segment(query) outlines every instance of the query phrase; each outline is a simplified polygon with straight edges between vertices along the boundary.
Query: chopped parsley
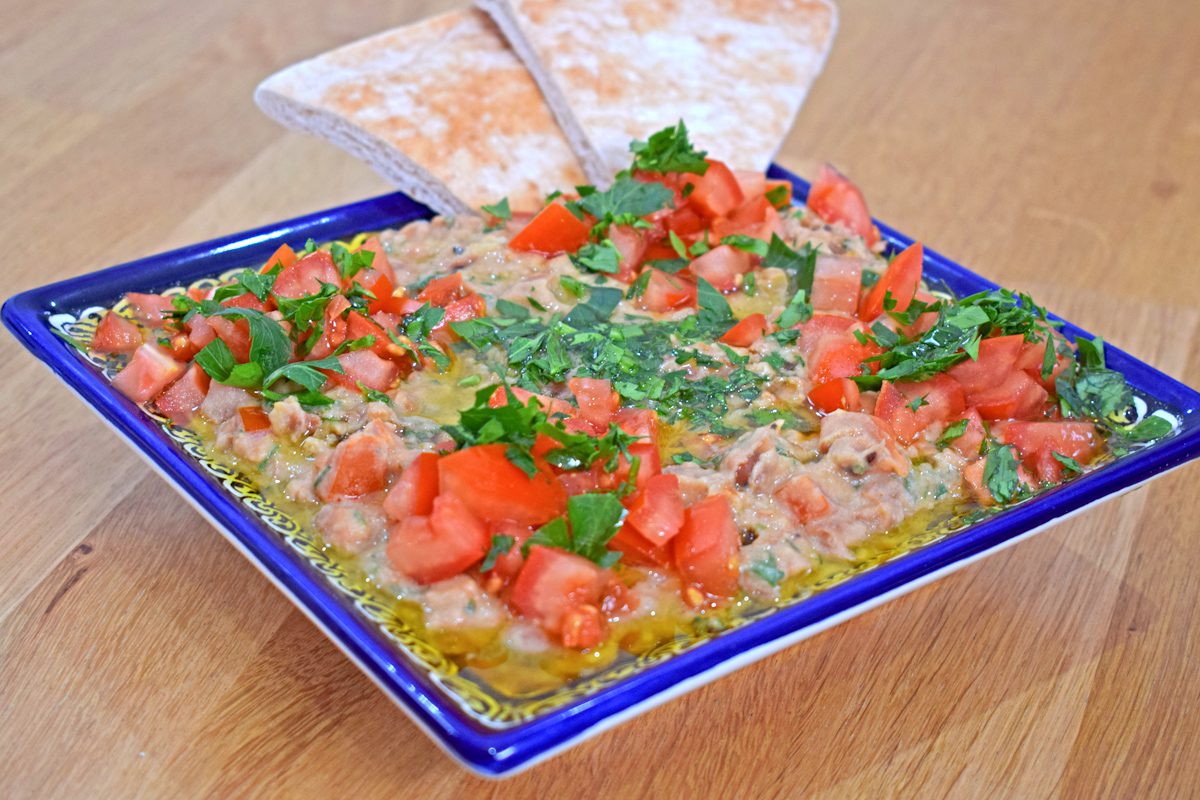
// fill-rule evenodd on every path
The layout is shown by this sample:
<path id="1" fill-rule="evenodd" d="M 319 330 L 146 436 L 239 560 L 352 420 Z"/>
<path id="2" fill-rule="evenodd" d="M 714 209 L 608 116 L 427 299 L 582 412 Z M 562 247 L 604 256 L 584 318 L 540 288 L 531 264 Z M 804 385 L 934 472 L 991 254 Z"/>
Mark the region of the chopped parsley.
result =
<path id="1" fill-rule="evenodd" d="M 1019 463 L 1011 445 L 994 445 L 987 452 L 984 471 L 984 484 L 998 504 L 1005 504 L 1017 498 L 1025 490 L 1017 471 Z"/>
<path id="2" fill-rule="evenodd" d="M 494 568 L 499 557 L 508 553 L 516 542 L 514 536 L 503 534 L 493 534 L 489 549 L 480 567 L 480 572 L 486 572 Z"/>
<path id="3" fill-rule="evenodd" d="M 634 155 L 632 169 L 656 173 L 688 173 L 704 175 L 708 168 L 705 158 L 707 152 L 696 150 L 690 143 L 686 126 L 681 119 L 676 126 L 663 129 L 651 135 L 647 141 L 632 141 L 629 149 Z"/>
<path id="4" fill-rule="evenodd" d="M 604 568 L 612 567 L 621 557 L 621 553 L 607 550 L 607 545 L 616 533 L 626 511 L 614 493 L 577 494 L 567 499 L 567 517 L 560 517 L 542 526 L 523 545 L 522 552 L 527 555 L 531 546 L 537 544 L 559 548 L 585 557 Z"/>

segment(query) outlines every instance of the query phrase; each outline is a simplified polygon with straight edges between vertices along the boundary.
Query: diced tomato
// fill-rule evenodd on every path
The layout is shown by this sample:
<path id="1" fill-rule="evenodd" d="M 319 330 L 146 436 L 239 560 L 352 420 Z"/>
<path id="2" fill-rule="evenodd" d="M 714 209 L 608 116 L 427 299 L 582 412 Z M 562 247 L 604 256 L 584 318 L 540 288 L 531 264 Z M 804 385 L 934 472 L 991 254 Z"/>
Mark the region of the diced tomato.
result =
<path id="1" fill-rule="evenodd" d="M 737 595 L 740 537 L 728 499 L 723 495 L 713 495 L 703 499 L 686 509 L 683 528 L 672 541 L 673 555 L 676 566 L 685 583 L 692 585 L 715 597 L 732 597 Z"/>
<path id="2" fill-rule="evenodd" d="M 470 292 L 464 296 L 445 304 L 445 314 L 441 323 L 435 328 L 436 332 L 452 333 L 448 327 L 449 323 L 458 322 L 481 317 L 486 315 L 486 302 L 483 297 L 476 293 Z"/>
<path id="3" fill-rule="evenodd" d="M 449 494 L 442 494 L 435 498 L 430 516 L 410 516 L 390 526 L 387 550 L 388 560 L 395 569 L 418 583 L 431 584 L 460 574 L 483 559 L 489 547 L 490 539 L 487 527 L 475 516 L 459 498 Z"/>
<path id="4" fill-rule="evenodd" d="M 649 478 L 642 489 L 632 496 L 627 503 L 628 513 L 626 523 L 635 529 L 654 545 L 663 545 L 680 532 L 684 521 L 684 506 L 677 476 L 670 474 L 658 474 Z"/>
<path id="5" fill-rule="evenodd" d="M 670 568 L 673 564 L 670 542 L 657 546 L 626 522 L 609 542 L 608 546 L 610 550 L 622 553 L 621 563 L 636 566 L 646 566 L 660 568 Z"/>
<path id="6" fill-rule="evenodd" d="M 1000 441 L 1015 447 L 1027 468 L 1036 469 L 1039 456 L 1054 453 L 1074 459 L 1081 464 L 1087 464 L 1099 452 L 1099 440 L 1094 423 L 1078 421 L 1062 421 L 1030 422 L 997 422 L 993 427 L 993 432 Z M 1053 475 L 1061 476 L 1061 471 L 1051 467 Z M 1050 461 L 1057 463 L 1051 456 Z"/>
<path id="7" fill-rule="evenodd" d="M 657 442 L 658 430 L 658 415 L 653 409 L 631 408 L 622 408 L 615 414 L 615 423 L 627 434 L 648 440 L 652 442 Z"/>
<path id="8" fill-rule="evenodd" d="M 556 548 L 534 545 L 513 585 L 510 600 L 513 607 L 524 616 L 552 632 L 561 633 L 564 618 L 569 611 L 584 605 L 598 606 L 606 582 L 605 572 L 592 562 L 582 557 Z"/>
<path id="9" fill-rule="evenodd" d="M 325 310 L 324 321 L 319 339 L 311 348 L 305 359 L 312 360 L 329 357 L 347 338 L 348 325 L 344 314 L 350 307 L 349 302 L 345 296 L 339 294 L 331 298 Z"/>
<path id="10" fill-rule="evenodd" d="M 466 448 L 443 456 L 439 461 L 439 484 L 443 492 L 452 492 L 465 502 L 472 511 L 485 522 L 492 523 L 508 520 L 527 525 L 540 525 L 565 513 L 566 493 L 562 486 L 548 474 L 539 473 L 531 477 L 508 460 L 505 454 L 506 446 L 499 444 L 487 444 Z"/>
<path id="11" fill-rule="evenodd" d="M 591 378 L 570 378 L 567 386 L 576 399 L 579 407 L 579 415 L 601 431 L 606 431 L 620 405 L 620 398 L 608 380 Z"/>
<path id="12" fill-rule="evenodd" d="M 577 470 L 562 472 L 556 475 L 557 480 L 569 496 L 591 493 L 599 493 L 611 491 L 617 487 L 618 481 L 615 475 L 605 472 L 602 464 L 597 463 L 585 470 Z"/>
<path id="13" fill-rule="evenodd" d="M 402 315 L 405 310 L 405 298 L 403 293 L 397 293 L 391 278 L 381 273 L 370 288 L 371 293 L 377 298 L 368 302 L 368 313 L 374 316 L 381 313 L 386 313 L 396 315 Z"/>
<path id="14" fill-rule="evenodd" d="M 267 272 L 279 265 L 281 269 L 292 265 L 297 259 L 295 252 L 287 243 L 283 243 L 277 249 L 266 261 L 260 272 Z"/>
<path id="15" fill-rule="evenodd" d="M 982 418 L 991 420 L 1002 419 L 1031 419 L 1039 416 L 1048 398 L 1047 390 L 1026 373 L 1015 369 L 1000 383 L 992 388 L 968 394 L 968 400 L 978 411 Z"/>
<path id="16" fill-rule="evenodd" d="M 751 270 L 754 265 L 751 254 L 727 245 L 719 245 L 692 261 L 688 269 L 692 274 L 709 282 L 720 292 L 730 292 L 738 286 L 738 278 Z"/>
<path id="17" fill-rule="evenodd" d="M 720 337 L 719 341 L 726 344 L 737 347 L 749 347 L 761 338 L 765 333 L 768 327 L 765 315 L 758 313 L 752 313 L 738 322 Z"/>
<path id="18" fill-rule="evenodd" d="M 269 430 L 271 426 L 270 418 L 261 406 L 246 406 L 238 409 L 238 413 L 242 423 L 243 430 L 246 432 L 253 432 L 261 430 Z"/>
<path id="19" fill-rule="evenodd" d="M 806 354 L 811 354 L 822 335 L 828 333 L 845 333 L 854 328 L 863 329 L 858 321 L 850 317 L 825 314 L 815 314 L 808 321 L 797 324 L 794 328 L 801 332 L 800 344 Z"/>
<path id="20" fill-rule="evenodd" d="M 383 490 L 387 483 L 387 463 L 388 443 L 383 437 L 364 431 L 360 431 L 343 440 L 335 449 L 324 471 L 318 475 L 315 486 L 318 497 L 327 502 L 338 498 L 359 496 Z"/>
<path id="21" fill-rule="evenodd" d="M 939 374 L 928 380 L 920 382 L 903 382 L 894 384 L 884 381 L 877 398 L 874 415 L 888 423 L 896 437 L 905 444 L 911 444 L 918 440 L 922 431 L 937 422 L 944 422 L 962 413 L 965 408 L 964 394 L 960 385 L 944 374 Z"/>
<path id="22" fill-rule="evenodd" d="M 385 392 L 395 387 L 401 378 L 401 368 L 395 361 L 381 357 L 371 349 L 361 349 L 337 356 L 343 370 L 343 374 L 326 372 L 331 381 L 351 389 L 358 389 L 358 383 L 377 391 Z"/>
<path id="23" fill-rule="evenodd" d="M 368 349 L 385 358 L 395 355 L 406 355 L 407 351 L 400 350 L 399 354 L 393 353 L 393 348 L 400 349 L 390 339 L 380 325 L 373 320 L 352 309 L 346 316 L 347 327 L 346 334 L 346 339 L 355 340 L 370 336 L 374 337 L 374 342 Z"/>
<path id="24" fill-rule="evenodd" d="M 895 307 L 889 310 L 899 313 L 907 310 L 915 297 L 922 276 L 924 256 L 922 243 L 917 242 L 895 256 L 880 278 L 863 299 L 858 309 L 858 316 L 865 322 L 871 322 L 884 313 L 885 300 L 889 295 L 895 302 Z"/>
<path id="25" fill-rule="evenodd" d="M 157 294 L 148 294 L 131 292 L 126 294 L 126 300 L 132 308 L 138 321 L 150 327 L 161 327 L 164 321 L 174 310 L 171 298 Z"/>
<path id="26" fill-rule="evenodd" d="M 439 491 L 438 466 L 438 456 L 434 453 L 425 452 L 419 454 L 402 472 L 389 491 L 383 502 L 383 509 L 392 519 L 400 520 L 410 516 L 426 516 L 432 511 L 433 502 Z"/>
<path id="27" fill-rule="evenodd" d="M 503 521 L 489 526 L 489 531 L 492 536 L 508 536 L 514 541 L 508 551 L 497 556 L 494 567 L 485 574 L 499 579 L 501 586 L 513 580 L 519 573 L 524 564 L 525 559 L 521 553 L 522 545 L 535 533 L 533 528 L 508 521 Z"/>
<path id="28" fill-rule="evenodd" d="M 859 259 L 847 257 L 818 256 L 815 266 L 811 300 L 814 311 L 821 312 L 835 312 L 853 315 L 858 307 L 863 262 Z"/>
<path id="29" fill-rule="evenodd" d="M 536 399 L 542 410 L 549 417 L 553 418 L 559 415 L 574 416 L 576 409 L 567 401 L 531 392 L 525 389 L 513 386 L 508 388 L 522 405 L 527 405 L 531 398 Z M 489 399 L 489 407 L 496 408 L 508 405 L 508 397 L 504 387 L 497 387 Z"/>
<path id="30" fill-rule="evenodd" d="M 187 425 L 205 398 L 210 384 L 210 377 L 198 365 L 193 363 L 184 375 L 171 384 L 155 401 L 155 405 L 159 411 L 177 425 Z"/>
<path id="31" fill-rule="evenodd" d="M 740 188 L 744 197 L 748 199 L 757 198 L 765 193 L 767 180 L 765 174 L 756 170 L 734 170 L 734 174 Z"/>
<path id="32" fill-rule="evenodd" d="M 561 626 L 560 637 L 564 648 L 587 649 L 595 647 L 603 641 L 604 633 L 604 622 L 599 608 L 590 604 L 583 604 L 569 610 L 564 614 Z"/>
<path id="33" fill-rule="evenodd" d="M 373 255 L 369 271 L 376 275 L 374 282 L 380 277 L 386 277 L 391 285 L 395 283 L 394 271 L 384 248 L 377 235 L 372 235 L 363 241 L 358 250 L 362 251 L 371 252 Z"/>
<path id="34" fill-rule="evenodd" d="M 977 457 L 980 453 L 983 442 L 987 435 L 982 419 L 977 411 L 973 408 L 969 408 L 956 419 L 947 420 L 947 428 L 965 418 L 968 424 L 963 434 L 949 442 L 949 446 L 965 457 L 970 458 Z"/>
<path id="35" fill-rule="evenodd" d="M 863 374 L 862 367 L 864 360 L 881 352 L 880 348 L 872 342 L 864 344 L 850 333 L 837 334 L 827 333 L 820 336 L 812 346 L 809 358 L 809 375 L 815 386 L 840 378 L 847 378 Z"/>
<path id="36" fill-rule="evenodd" d="M 880 236 L 870 217 L 865 200 L 860 190 L 847 178 L 829 164 L 824 164 L 818 178 L 813 182 L 808 197 L 807 206 L 827 222 L 842 224 L 855 233 L 863 237 L 869 246 L 879 241 Z"/>
<path id="37" fill-rule="evenodd" d="M 825 515 L 830 507 L 829 500 L 809 475 L 798 475 L 789 479 L 776 490 L 775 496 L 784 503 L 798 521 L 803 524 Z"/>
<path id="38" fill-rule="evenodd" d="M 743 235 L 769 242 L 773 236 L 782 232 L 782 223 L 777 209 L 764 197 L 760 195 L 745 203 L 728 216 L 713 221 L 712 230 L 714 237 L 718 239 L 733 235 Z"/>
<path id="39" fill-rule="evenodd" d="M 960 383 L 969 397 L 978 392 L 985 392 L 993 389 L 1003 382 L 1014 370 L 1017 358 L 1023 346 L 1024 340 L 1022 335 L 1011 335 L 985 339 L 980 342 L 977 359 L 973 360 L 969 358 L 949 369 L 947 374 Z"/>
<path id="40" fill-rule="evenodd" d="M 197 351 L 205 346 L 214 339 L 216 335 L 207 318 L 197 314 L 187 323 L 188 337 L 192 345 Z"/>
<path id="41" fill-rule="evenodd" d="M 1054 364 L 1048 377 L 1042 378 L 1042 369 L 1046 345 L 1044 340 L 1033 342 L 1024 342 L 1015 364 L 1016 368 L 1024 370 L 1033 378 L 1043 385 L 1049 391 L 1055 391 L 1056 379 L 1061 372 L 1068 367 L 1072 359 L 1056 351 Z"/>
<path id="42" fill-rule="evenodd" d="M 446 276 L 436 278 L 428 282 L 419 292 L 416 299 L 423 303 L 429 303 L 435 306 L 443 307 L 451 302 L 467 295 L 470 291 L 464 282 L 461 273 L 456 272 Z"/>
<path id="43" fill-rule="evenodd" d="M 745 199 L 735 175 L 723 162 L 708 159 L 708 168 L 703 176 L 687 175 L 688 181 L 694 184 L 694 189 L 687 199 L 688 204 L 704 216 L 710 219 L 727 215 L 743 204 Z"/>
<path id="44" fill-rule="evenodd" d="M 277 277 L 273 290 L 276 295 L 287 298 L 297 298 L 316 293 L 320 291 L 322 283 L 341 285 L 341 275 L 329 251 L 316 250 L 283 269 Z"/>
<path id="45" fill-rule="evenodd" d="M 695 305 L 697 293 L 695 284 L 680 275 L 671 275 L 652 268 L 644 291 L 640 298 L 641 305 L 649 311 L 664 312 Z"/>
<path id="46" fill-rule="evenodd" d="M 640 264 L 647 248 L 647 242 L 641 233 L 630 226 L 620 225 L 615 225 L 610 227 L 608 234 L 609 238 L 620 253 L 620 257 L 616 279 L 627 283 L 633 279 L 636 267 Z"/>
<path id="47" fill-rule="evenodd" d="M 152 344 L 142 344 L 135 350 L 128 363 L 112 380 L 112 385 L 136 403 L 144 403 L 154 398 L 184 373 L 185 366 L 176 361 L 160 348 Z"/>
<path id="48" fill-rule="evenodd" d="M 536 252 L 548 255 L 552 255 L 564 252 L 574 252 L 586 243 L 590 229 L 587 223 L 579 219 L 560 203 L 555 202 L 548 205 L 531 220 L 528 225 L 516 234 L 509 242 L 510 248 L 514 250 Z"/>
<path id="49" fill-rule="evenodd" d="M 859 411 L 862 407 L 860 391 L 857 384 L 849 378 L 839 378 L 815 386 L 808 394 L 808 398 L 815 408 L 826 413 L 830 413 L 839 409 L 844 409 L 850 411 Z"/>
<path id="50" fill-rule="evenodd" d="M 243 293 L 227 299 L 221 302 L 222 306 L 228 308 L 245 308 L 263 312 L 269 311 L 270 307 L 266 302 L 260 300 L 254 295 L 248 292 Z"/>
<path id="51" fill-rule="evenodd" d="M 644 487 L 649 478 L 661 473 L 661 456 L 657 443 L 641 441 L 632 444 L 628 447 L 631 458 L 638 458 L 638 471 L 634 481 L 635 488 L 640 489 Z M 628 481 L 632 468 L 632 462 L 621 455 L 615 477 L 617 483 Z"/>
<path id="52" fill-rule="evenodd" d="M 664 225 L 666 229 L 675 233 L 682 238 L 690 237 L 701 232 L 705 226 L 705 222 L 695 210 L 685 205 L 670 214 L 664 219 Z M 670 259 L 678 256 L 669 245 L 666 250 L 653 255 L 649 253 L 645 254 L 645 259 L 656 258 Z"/>
<path id="53" fill-rule="evenodd" d="M 141 332 L 137 325 L 112 311 L 108 311 L 98 325 L 90 346 L 91 351 L 102 353 L 129 353 L 137 349 L 143 343 Z"/>
<path id="54" fill-rule="evenodd" d="M 207 318 L 208 324 L 216 335 L 224 342 L 237 362 L 243 363 L 249 360 L 249 356 L 251 341 L 248 323 L 243 319 L 235 319 L 214 316 Z"/>

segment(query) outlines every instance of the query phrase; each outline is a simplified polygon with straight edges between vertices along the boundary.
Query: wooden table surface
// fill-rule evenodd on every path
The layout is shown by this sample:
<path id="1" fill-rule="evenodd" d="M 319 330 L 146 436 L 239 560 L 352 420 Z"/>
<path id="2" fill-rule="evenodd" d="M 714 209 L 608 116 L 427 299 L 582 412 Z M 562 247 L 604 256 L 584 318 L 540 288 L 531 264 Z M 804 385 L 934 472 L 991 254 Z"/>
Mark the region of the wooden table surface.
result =
<path id="1" fill-rule="evenodd" d="M 135 455 L 6 334 L 0 336 L 0 548 L 0 795 L 8 797 L 376 796 L 831 797 L 1185 797 L 1200 787 L 1200 576 L 1194 557 L 1200 526 L 1200 469 L 1192 465 L 939 582 L 636 719 L 512 780 L 497 784 L 472 777 L 445 757 L 326 639 Z M 1200 284 L 1195 238 L 1200 210 L 1200 3 L 1109 0 L 974 2 L 963 0 L 843 1 L 837 45 L 778 160 L 803 168 L 830 158 L 865 186 L 875 214 L 983 274 L 1015 287 L 1185 382 L 1200 386 Z M 199 240 L 384 192 L 382 179 L 329 145 L 283 131 L 257 111 L 250 97 L 257 81 L 284 64 L 447 6 L 439 2 L 337 4 L 306 0 L 171 2 L 164 0 L 5 1 L 0 40 L 0 219 L 5 291 L 16 291 Z"/>

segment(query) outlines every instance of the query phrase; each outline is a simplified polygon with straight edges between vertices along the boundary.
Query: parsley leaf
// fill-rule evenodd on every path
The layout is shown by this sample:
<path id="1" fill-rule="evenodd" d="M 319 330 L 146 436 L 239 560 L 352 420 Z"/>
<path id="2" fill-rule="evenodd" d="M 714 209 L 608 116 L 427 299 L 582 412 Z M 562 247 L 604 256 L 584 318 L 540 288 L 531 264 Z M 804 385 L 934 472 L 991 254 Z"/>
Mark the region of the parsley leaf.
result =
<path id="1" fill-rule="evenodd" d="M 734 234 L 726 236 L 721 239 L 721 244 L 727 245 L 739 250 L 750 253 L 764 258 L 768 253 L 769 249 L 767 242 L 754 237 L 742 234 Z"/>
<path id="2" fill-rule="evenodd" d="M 632 169 L 660 173 L 688 173 L 704 175 L 709 165 L 705 160 L 706 152 L 696 150 L 689 141 L 687 128 L 681 119 L 674 127 L 667 127 L 651 135 L 647 141 L 633 141 L 629 148 L 634 154 Z"/>
<path id="3" fill-rule="evenodd" d="M 813 310 L 811 304 L 807 301 L 805 289 L 798 289 L 776 321 L 777 327 L 784 329 L 791 328 L 799 323 L 805 322 L 812 318 Z"/>
<path id="4" fill-rule="evenodd" d="M 948 446 L 951 442 L 965 434 L 969 424 L 969 420 L 964 418 L 948 426 L 936 440 L 937 446 L 941 448 Z"/>
<path id="5" fill-rule="evenodd" d="M 482 205 L 481 210 L 485 213 L 496 219 L 507 221 L 512 219 L 511 211 L 508 198 L 506 197 L 495 204 L 491 205 Z"/>
<path id="6" fill-rule="evenodd" d="M 697 315 L 700 325 L 707 328 L 722 328 L 722 334 L 734 321 L 732 310 L 728 302 L 724 297 L 710 282 L 703 278 L 697 278 L 697 296 L 698 310 Z"/>
<path id="7" fill-rule="evenodd" d="M 1084 469 L 1077 460 L 1071 457 L 1063 455 L 1055 451 L 1051 451 L 1052 457 L 1062 465 L 1065 469 L 1074 474 L 1082 474 Z"/>
<path id="8" fill-rule="evenodd" d="M 772 586 L 778 586 L 781 581 L 787 576 L 778 566 L 777 560 L 774 553 L 768 553 L 766 558 L 752 564 L 749 568 L 750 572 L 754 574 Z"/>
<path id="9" fill-rule="evenodd" d="M 673 199 L 674 193 L 661 183 L 640 181 L 626 176 L 618 178 L 610 188 L 603 192 L 595 192 L 581 198 L 578 202 L 579 207 L 600 221 L 597 227 L 604 229 L 618 219 L 640 218 L 666 207 Z"/>
<path id="10" fill-rule="evenodd" d="M 605 568 L 611 567 L 620 557 L 621 553 L 608 551 L 606 546 L 616 533 L 625 511 L 616 495 L 611 493 L 578 494 L 567 499 L 567 518 L 559 517 L 538 529 L 523 545 L 522 552 L 526 554 L 531 546 L 537 544 L 559 548 L 582 556 Z"/>
<path id="11" fill-rule="evenodd" d="M 619 270 L 621 255 L 619 251 L 610 239 L 606 238 L 599 243 L 588 243 L 582 246 L 577 253 L 568 256 L 573 263 L 579 270 L 608 274 L 616 274 Z"/>
<path id="12" fill-rule="evenodd" d="M 330 247 L 330 253 L 343 279 L 348 281 L 361 271 L 371 267 L 375 254 L 372 250 L 359 249 L 352 251 L 341 243 L 335 242 Z"/>
<path id="13" fill-rule="evenodd" d="M 1023 488 L 1017 472 L 1018 462 L 1010 445 L 992 446 L 987 453 L 984 471 L 984 483 L 998 504 L 1008 503 L 1019 495 Z"/>
<path id="14" fill-rule="evenodd" d="M 493 534 L 490 546 L 486 556 L 480 567 L 480 572 L 486 572 L 494 568 L 497 561 L 500 556 L 508 553 L 515 543 L 515 539 L 512 535 L 498 534 Z"/>
<path id="15" fill-rule="evenodd" d="M 762 266 L 782 269 L 788 274 L 790 286 L 793 292 L 802 290 L 811 295 L 818 250 L 807 242 L 799 251 L 794 250 L 776 234 L 774 234 L 763 258 Z"/>

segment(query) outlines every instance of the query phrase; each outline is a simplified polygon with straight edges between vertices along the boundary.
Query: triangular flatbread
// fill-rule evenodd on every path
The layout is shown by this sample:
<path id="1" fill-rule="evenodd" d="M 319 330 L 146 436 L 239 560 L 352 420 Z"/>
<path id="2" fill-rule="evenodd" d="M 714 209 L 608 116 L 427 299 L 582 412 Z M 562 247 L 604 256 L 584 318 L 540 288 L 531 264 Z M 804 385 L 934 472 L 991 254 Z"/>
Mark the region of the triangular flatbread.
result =
<path id="1" fill-rule="evenodd" d="M 467 8 L 379 34 L 294 65 L 266 79 L 257 89 L 254 99 L 267 114 L 291 128 L 322 136 L 366 161 L 396 186 L 440 213 L 462 213 L 507 196 L 513 210 L 538 210 L 548 192 L 584 182 L 584 175 L 564 135 L 547 108 L 539 89 L 486 14 Z"/>
<path id="2" fill-rule="evenodd" d="M 783 141 L 804 98 L 824 64 L 837 28 L 837 10 L 830 0 L 616 0 L 598 3 L 593 0 L 477 0 L 477 5 L 491 14 L 534 76 L 593 183 L 607 186 L 615 172 L 629 165 L 628 143 L 684 119 L 696 144 L 738 169 L 765 170 Z"/>

